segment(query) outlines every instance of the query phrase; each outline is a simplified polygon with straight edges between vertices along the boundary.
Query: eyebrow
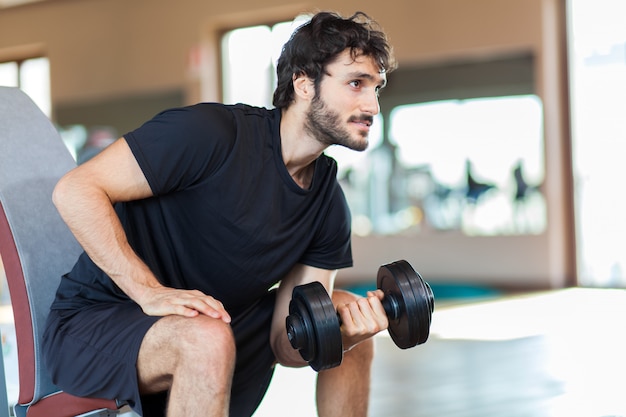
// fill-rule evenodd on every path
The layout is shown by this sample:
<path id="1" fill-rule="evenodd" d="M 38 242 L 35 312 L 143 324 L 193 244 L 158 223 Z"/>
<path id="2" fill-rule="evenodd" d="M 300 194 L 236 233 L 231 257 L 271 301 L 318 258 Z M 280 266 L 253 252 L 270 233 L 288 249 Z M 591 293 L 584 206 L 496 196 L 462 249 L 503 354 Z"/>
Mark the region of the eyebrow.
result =
<path id="1" fill-rule="evenodd" d="M 376 81 L 376 77 L 371 74 L 372 73 L 360 72 L 355 72 L 357 71 L 346 74 L 346 78 L 351 78 L 366 79 L 374 81 Z M 385 77 L 381 76 L 380 79 L 382 80 L 380 84 L 381 88 L 385 87 L 387 83 L 387 79 L 385 75 Z M 385 73 L 380 73 L 383 74 Z"/>

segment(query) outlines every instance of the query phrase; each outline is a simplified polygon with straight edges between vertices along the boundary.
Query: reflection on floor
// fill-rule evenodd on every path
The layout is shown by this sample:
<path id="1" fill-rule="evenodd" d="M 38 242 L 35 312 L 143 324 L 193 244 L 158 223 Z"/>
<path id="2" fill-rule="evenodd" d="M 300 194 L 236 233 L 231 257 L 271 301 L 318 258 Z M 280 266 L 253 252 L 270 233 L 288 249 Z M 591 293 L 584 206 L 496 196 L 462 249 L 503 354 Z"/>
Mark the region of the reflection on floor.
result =
<path id="1" fill-rule="evenodd" d="M 402 352 L 385 336 L 377 337 L 377 356 L 374 366 L 370 417 L 591 417 L 626 416 L 626 290 L 570 289 L 462 305 L 438 307 L 434 314 L 430 340 L 426 344 Z M 315 374 L 307 369 L 294 370 L 279 367 L 267 396 L 254 417 L 316 416 L 313 398 Z"/>

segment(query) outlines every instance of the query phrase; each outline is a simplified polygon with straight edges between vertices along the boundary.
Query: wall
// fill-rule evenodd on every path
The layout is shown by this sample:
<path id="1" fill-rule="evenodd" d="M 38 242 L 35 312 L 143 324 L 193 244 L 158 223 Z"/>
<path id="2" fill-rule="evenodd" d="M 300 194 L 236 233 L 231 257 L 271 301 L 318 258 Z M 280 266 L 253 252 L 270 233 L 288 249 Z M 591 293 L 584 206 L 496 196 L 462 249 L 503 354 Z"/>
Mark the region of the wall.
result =
<path id="1" fill-rule="evenodd" d="M 219 100 L 216 40 L 222 31 L 238 25 L 262 23 L 291 18 L 297 13 L 321 9 L 333 9 L 346 14 L 362 9 L 376 19 L 388 32 L 401 67 L 460 59 L 475 59 L 514 53 L 532 53 L 536 58 L 537 93 L 544 99 L 546 144 L 546 190 L 549 208 L 548 230 L 541 236 L 519 237 L 470 238 L 457 234 L 432 235 L 418 238 L 358 238 L 354 240 L 355 268 L 341 273 L 344 280 L 374 276 L 379 263 L 407 257 L 428 280 L 470 280 L 505 285 L 543 287 L 562 286 L 573 278 L 572 239 L 568 187 L 569 182 L 565 111 L 562 54 L 562 0 L 390 0 L 385 2 L 344 0 L 338 8 L 336 2 L 328 0 L 296 4 L 286 0 L 211 2 L 196 0 L 52 0 L 0 11 L 0 58 L 41 51 L 50 57 L 53 108 L 67 108 L 149 94 L 183 92 L 187 102 L 198 100 Z M 201 71 L 189 64 L 192 51 L 201 52 Z"/>

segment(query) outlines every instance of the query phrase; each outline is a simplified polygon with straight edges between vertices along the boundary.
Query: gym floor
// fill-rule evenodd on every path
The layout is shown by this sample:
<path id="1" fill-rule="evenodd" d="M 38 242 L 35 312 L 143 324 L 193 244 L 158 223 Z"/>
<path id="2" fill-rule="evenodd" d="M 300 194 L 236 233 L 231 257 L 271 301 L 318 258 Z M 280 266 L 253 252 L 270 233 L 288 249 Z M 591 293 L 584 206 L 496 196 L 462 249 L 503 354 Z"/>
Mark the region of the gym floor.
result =
<path id="1" fill-rule="evenodd" d="M 487 299 L 453 302 L 437 301 L 429 340 L 424 344 L 408 350 L 398 350 L 387 334 L 376 337 L 377 352 L 373 372 L 370 417 L 626 417 L 626 291 L 577 288 L 514 296 L 491 296 Z M 314 400 L 315 373 L 308 368 L 294 370 L 279 367 L 266 397 L 253 417 L 312 417 L 316 415 Z M 17 397 L 15 352 L 8 319 L 2 320 L 3 346 L 10 399 Z M 9 313 L 6 306 L 2 306 L 0 318 Z M 136 417 L 133 412 L 125 412 L 122 417 Z"/>
<path id="2" fill-rule="evenodd" d="M 460 304 L 436 305 L 429 342 L 408 350 L 399 350 L 387 335 L 376 337 L 377 353 L 373 373 L 370 417 L 593 417 L 626 416 L 626 291 L 578 288 L 506 297 L 499 297 Z M 316 415 L 313 398 L 315 376 L 312 370 L 279 368 L 264 401 L 254 417 L 312 417 Z"/>

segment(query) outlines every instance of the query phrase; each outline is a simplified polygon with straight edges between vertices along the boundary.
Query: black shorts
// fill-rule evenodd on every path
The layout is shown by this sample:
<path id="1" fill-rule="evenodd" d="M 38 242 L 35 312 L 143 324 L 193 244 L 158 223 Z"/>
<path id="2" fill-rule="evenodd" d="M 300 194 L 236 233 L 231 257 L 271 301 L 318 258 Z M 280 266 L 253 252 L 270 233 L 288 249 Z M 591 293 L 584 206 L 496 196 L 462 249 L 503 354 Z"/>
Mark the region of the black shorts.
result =
<path id="1" fill-rule="evenodd" d="M 113 399 L 126 402 L 140 415 L 147 417 L 164 417 L 167 393 L 145 396 L 139 395 L 136 364 L 141 343 L 147 331 L 160 317 L 146 316 L 136 303 L 124 303 L 95 305 L 76 310 L 52 310 L 48 318 L 43 343 L 44 360 L 54 383 L 68 393 L 79 396 Z M 273 375 L 275 360 L 269 341 L 272 316 L 274 310 L 275 292 L 271 291 L 268 295 L 234 318 L 231 324 L 234 332 L 237 349 L 237 357 L 231 397 L 230 416 L 236 417 L 252 416 L 266 392 Z"/>

